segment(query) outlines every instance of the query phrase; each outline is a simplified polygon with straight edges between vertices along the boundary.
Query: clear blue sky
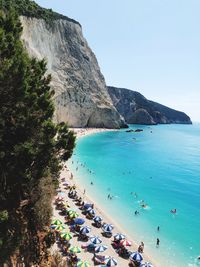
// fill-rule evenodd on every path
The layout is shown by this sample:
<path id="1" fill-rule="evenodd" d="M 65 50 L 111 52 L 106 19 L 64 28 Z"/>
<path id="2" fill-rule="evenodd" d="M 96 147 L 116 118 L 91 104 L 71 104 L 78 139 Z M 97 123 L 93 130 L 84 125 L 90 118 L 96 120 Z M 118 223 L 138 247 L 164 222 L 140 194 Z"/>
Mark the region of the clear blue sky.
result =
<path id="1" fill-rule="evenodd" d="M 92 49 L 95 53 L 107 84 L 119 87 L 123 87 L 139 91 L 149 99 L 162 103 L 176 109 L 184 111 L 195 121 L 200 121 L 200 0 L 73 0 L 69 1 L 65 0 L 36 0 L 37 3 L 44 7 L 51 8 L 56 11 L 77 20 L 81 23 L 84 35 Z"/>

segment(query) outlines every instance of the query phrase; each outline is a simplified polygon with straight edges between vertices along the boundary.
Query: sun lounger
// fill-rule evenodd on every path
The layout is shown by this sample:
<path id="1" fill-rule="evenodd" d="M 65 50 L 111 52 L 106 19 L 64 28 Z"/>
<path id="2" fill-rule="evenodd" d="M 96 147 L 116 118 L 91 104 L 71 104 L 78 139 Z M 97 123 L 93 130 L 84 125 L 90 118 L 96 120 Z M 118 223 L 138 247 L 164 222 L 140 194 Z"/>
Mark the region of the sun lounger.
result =
<path id="1" fill-rule="evenodd" d="M 103 234 L 105 237 L 110 237 L 108 238 L 112 237 L 112 232 L 106 231 L 104 231 Z"/>
<path id="2" fill-rule="evenodd" d="M 94 255 L 93 259 L 95 264 L 105 264 L 105 256 L 99 255 Z"/>

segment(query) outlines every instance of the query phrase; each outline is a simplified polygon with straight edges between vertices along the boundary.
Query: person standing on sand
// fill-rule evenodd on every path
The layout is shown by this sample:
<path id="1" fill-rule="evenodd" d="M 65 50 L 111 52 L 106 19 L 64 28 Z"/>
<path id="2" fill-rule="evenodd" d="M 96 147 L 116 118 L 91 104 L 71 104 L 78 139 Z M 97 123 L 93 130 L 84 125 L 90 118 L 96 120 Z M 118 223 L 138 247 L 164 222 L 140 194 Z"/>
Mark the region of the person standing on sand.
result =
<path id="1" fill-rule="evenodd" d="M 159 238 L 157 238 L 156 245 L 156 247 L 159 247 L 160 242 Z"/>
<path id="2" fill-rule="evenodd" d="M 86 191 L 85 188 L 83 193 L 85 196 Z"/>
<path id="3" fill-rule="evenodd" d="M 138 252 L 141 253 L 145 252 L 144 251 L 144 242 L 142 240 L 141 243 L 138 248 Z"/>

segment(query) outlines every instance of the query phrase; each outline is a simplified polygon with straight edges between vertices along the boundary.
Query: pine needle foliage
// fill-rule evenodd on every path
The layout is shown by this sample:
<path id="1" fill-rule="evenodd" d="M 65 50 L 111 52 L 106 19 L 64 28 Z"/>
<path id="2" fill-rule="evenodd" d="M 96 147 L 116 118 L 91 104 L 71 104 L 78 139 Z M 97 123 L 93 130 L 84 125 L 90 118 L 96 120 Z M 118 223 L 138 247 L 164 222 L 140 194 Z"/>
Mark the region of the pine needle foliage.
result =
<path id="1" fill-rule="evenodd" d="M 46 75 L 46 62 L 43 60 L 39 61 L 34 58 L 29 58 L 23 47 L 20 37 L 22 32 L 22 28 L 18 14 L 15 9 L 9 7 L 0 11 L 0 251 L 1 255 L 0 260 L 0 265 L 18 248 L 27 262 L 37 262 L 37 249 L 38 242 L 32 238 L 36 233 L 47 225 L 51 215 L 51 210 L 50 206 L 52 194 L 52 181 L 55 181 L 62 165 L 61 161 L 66 160 L 71 156 L 75 143 L 75 136 L 68 128 L 66 124 L 62 123 L 57 125 L 53 122 L 54 106 L 52 101 L 52 97 L 54 93 L 49 84 L 51 79 L 51 75 Z"/>

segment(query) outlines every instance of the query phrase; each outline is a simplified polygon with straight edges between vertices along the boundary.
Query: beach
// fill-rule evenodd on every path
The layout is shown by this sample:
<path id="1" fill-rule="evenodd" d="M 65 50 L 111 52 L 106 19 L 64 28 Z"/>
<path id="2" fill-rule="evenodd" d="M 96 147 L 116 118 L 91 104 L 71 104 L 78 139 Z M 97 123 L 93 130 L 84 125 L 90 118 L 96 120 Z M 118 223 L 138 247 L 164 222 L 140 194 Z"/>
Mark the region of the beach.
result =
<path id="1" fill-rule="evenodd" d="M 70 208 L 76 210 L 79 215 L 79 217 L 84 218 L 85 221 L 84 226 L 88 226 L 92 228 L 91 229 L 90 235 L 98 236 L 102 239 L 102 244 L 108 246 L 108 248 L 105 252 L 100 254 L 107 255 L 114 257 L 117 260 L 118 264 L 117 266 L 128 266 L 129 260 L 124 259 L 119 256 L 118 255 L 111 245 L 113 238 L 109 238 L 102 236 L 102 228 L 97 228 L 92 225 L 93 220 L 87 219 L 83 214 L 82 216 L 81 211 L 72 199 L 68 197 L 68 192 L 63 184 L 67 183 L 71 186 L 76 186 L 77 195 L 81 197 L 85 203 L 93 203 L 96 214 L 102 217 L 104 222 L 114 225 L 113 235 L 118 233 L 122 233 L 126 235 L 126 239 L 131 240 L 132 245 L 127 249 L 133 252 L 137 251 L 139 245 L 127 235 L 126 231 L 114 220 L 109 215 L 105 213 L 103 207 L 94 201 L 91 197 L 87 192 L 87 188 L 83 188 L 76 180 L 76 174 L 72 172 L 66 163 L 60 175 L 59 186 L 60 193 L 57 193 L 65 199 L 63 200 L 69 202 Z M 85 129 L 81 128 L 73 129 L 76 134 L 77 138 L 81 138 L 92 134 L 101 132 L 106 131 L 114 131 L 109 129 L 87 128 Z M 93 253 L 88 252 L 82 248 L 81 254 L 80 252 L 77 257 L 84 261 L 86 261 L 92 266 L 94 266 L 93 257 Z M 70 241 L 71 245 L 80 247 L 86 244 L 86 242 L 78 241 L 75 235 Z M 60 215 L 58 211 L 53 204 L 53 219 L 60 219 L 64 224 L 64 217 Z M 145 246 L 143 255 L 144 261 L 151 262 L 154 266 L 158 266 L 158 263 L 148 255 L 146 255 L 145 250 Z M 57 250 L 58 248 L 55 244 L 52 250 Z M 84 189 L 86 189 L 86 193 L 84 195 Z"/>
<path id="2" fill-rule="evenodd" d="M 115 129 L 99 128 L 89 128 L 85 127 L 87 128 L 70 128 L 70 130 L 72 130 L 75 134 L 77 138 L 79 138 L 87 136 L 92 134 L 104 132 L 111 131 L 118 131 Z"/>

